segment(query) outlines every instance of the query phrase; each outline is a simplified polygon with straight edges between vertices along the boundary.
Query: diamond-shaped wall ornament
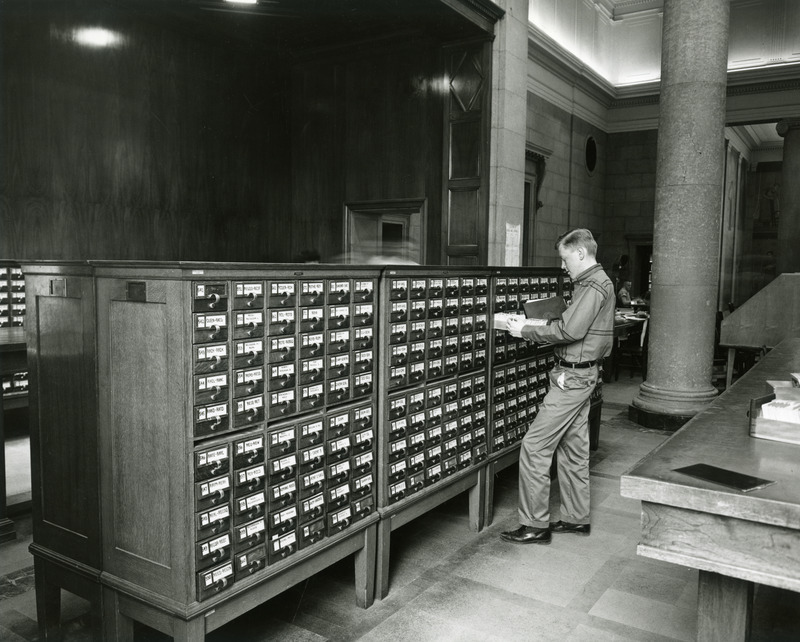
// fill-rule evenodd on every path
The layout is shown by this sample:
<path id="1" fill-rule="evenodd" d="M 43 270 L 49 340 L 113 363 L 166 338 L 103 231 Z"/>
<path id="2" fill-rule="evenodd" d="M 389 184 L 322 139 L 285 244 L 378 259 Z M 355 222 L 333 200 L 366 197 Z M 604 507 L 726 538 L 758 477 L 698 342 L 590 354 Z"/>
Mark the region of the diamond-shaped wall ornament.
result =
<path id="1" fill-rule="evenodd" d="M 462 58 L 457 67 L 450 81 L 450 87 L 452 94 L 459 104 L 462 110 L 466 112 L 471 110 L 482 89 L 484 79 L 477 56 L 466 53 Z"/>

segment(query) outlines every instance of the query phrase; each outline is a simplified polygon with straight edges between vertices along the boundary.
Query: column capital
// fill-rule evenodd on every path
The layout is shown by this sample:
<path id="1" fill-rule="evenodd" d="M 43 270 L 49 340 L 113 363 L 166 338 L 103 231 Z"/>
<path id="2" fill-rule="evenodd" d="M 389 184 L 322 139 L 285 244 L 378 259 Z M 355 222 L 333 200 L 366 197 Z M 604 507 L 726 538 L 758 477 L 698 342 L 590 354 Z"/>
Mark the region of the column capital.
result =
<path id="1" fill-rule="evenodd" d="M 800 117 L 797 118 L 783 119 L 776 124 L 776 131 L 781 137 L 785 137 L 790 129 L 795 129 L 800 128 Z"/>

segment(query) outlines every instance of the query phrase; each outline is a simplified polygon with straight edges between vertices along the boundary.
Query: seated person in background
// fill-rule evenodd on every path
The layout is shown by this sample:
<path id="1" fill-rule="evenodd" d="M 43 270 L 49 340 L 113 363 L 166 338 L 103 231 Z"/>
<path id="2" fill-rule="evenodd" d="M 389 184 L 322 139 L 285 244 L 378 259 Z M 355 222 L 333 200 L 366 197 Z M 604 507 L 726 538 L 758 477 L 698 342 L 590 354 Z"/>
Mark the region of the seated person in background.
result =
<path id="1" fill-rule="evenodd" d="M 617 294 L 617 303 L 618 307 L 631 307 L 632 304 L 631 299 L 630 291 L 631 287 L 631 281 L 624 281 Z"/>

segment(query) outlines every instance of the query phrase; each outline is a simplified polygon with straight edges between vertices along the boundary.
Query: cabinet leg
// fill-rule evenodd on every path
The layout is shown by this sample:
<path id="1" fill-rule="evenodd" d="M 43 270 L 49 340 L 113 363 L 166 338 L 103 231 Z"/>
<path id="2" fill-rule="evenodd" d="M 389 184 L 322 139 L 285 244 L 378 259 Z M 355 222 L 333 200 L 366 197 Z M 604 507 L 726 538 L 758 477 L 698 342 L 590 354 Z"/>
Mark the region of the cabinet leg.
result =
<path id="1" fill-rule="evenodd" d="M 39 558 L 34 556 L 35 590 L 39 634 L 42 640 L 59 640 L 61 636 L 60 625 L 60 612 L 61 602 L 60 587 L 50 582 L 47 563 Z"/>
<path id="2" fill-rule="evenodd" d="M 367 608 L 373 604 L 375 595 L 376 553 L 377 525 L 372 525 L 364 531 L 364 546 L 355 555 L 355 572 L 356 602 L 359 607 Z"/>
<path id="3" fill-rule="evenodd" d="M 754 586 L 752 582 L 701 570 L 699 574 L 698 601 L 698 621 L 697 642 L 744 642 L 750 639 Z"/>
<path id="4" fill-rule="evenodd" d="M 476 484 L 469 490 L 469 521 L 470 529 L 476 532 L 482 530 L 484 523 L 484 511 L 486 484 L 486 474 L 487 468 L 483 467 L 478 472 Z"/>
<path id="5" fill-rule="evenodd" d="M 104 587 L 102 600 L 103 616 L 103 625 L 104 639 L 111 640 L 118 642 L 133 642 L 133 620 L 120 612 L 117 593 L 111 589 Z"/>
<path id="6" fill-rule="evenodd" d="M 493 506 L 495 477 L 495 463 L 493 461 L 487 465 L 486 472 L 486 480 L 484 525 L 487 526 L 491 525 L 493 520 Z"/>
<path id="7" fill-rule="evenodd" d="M 391 518 L 381 519 L 377 524 L 377 543 L 376 566 L 376 584 L 377 598 L 382 599 L 388 594 L 389 584 L 390 541 L 391 539 Z"/>
<path id="8" fill-rule="evenodd" d="M 201 616 L 188 621 L 174 619 L 173 626 L 173 638 L 175 642 L 203 642 L 205 639 L 205 618 Z"/>

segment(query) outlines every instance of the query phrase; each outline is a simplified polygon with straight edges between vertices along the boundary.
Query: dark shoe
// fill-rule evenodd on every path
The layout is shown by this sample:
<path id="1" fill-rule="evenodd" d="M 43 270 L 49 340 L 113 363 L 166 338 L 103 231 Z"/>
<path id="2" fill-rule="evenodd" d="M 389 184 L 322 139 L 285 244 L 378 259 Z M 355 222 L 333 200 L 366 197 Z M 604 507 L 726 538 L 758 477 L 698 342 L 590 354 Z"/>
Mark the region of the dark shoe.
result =
<path id="1" fill-rule="evenodd" d="M 590 524 L 574 524 L 561 521 L 550 524 L 550 530 L 554 533 L 571 533 L 586 536 L 590 535 L 591 528 Z"/>
<path id="2" fill-rule="evenodd" d="M 518 529 L 501 533 L 501 538 L 507 541 L 518 543 L 525 543 L 550 544 L 551 540 L 551 533 L 549 528 L 540 528 L 522 525 Z"/>

